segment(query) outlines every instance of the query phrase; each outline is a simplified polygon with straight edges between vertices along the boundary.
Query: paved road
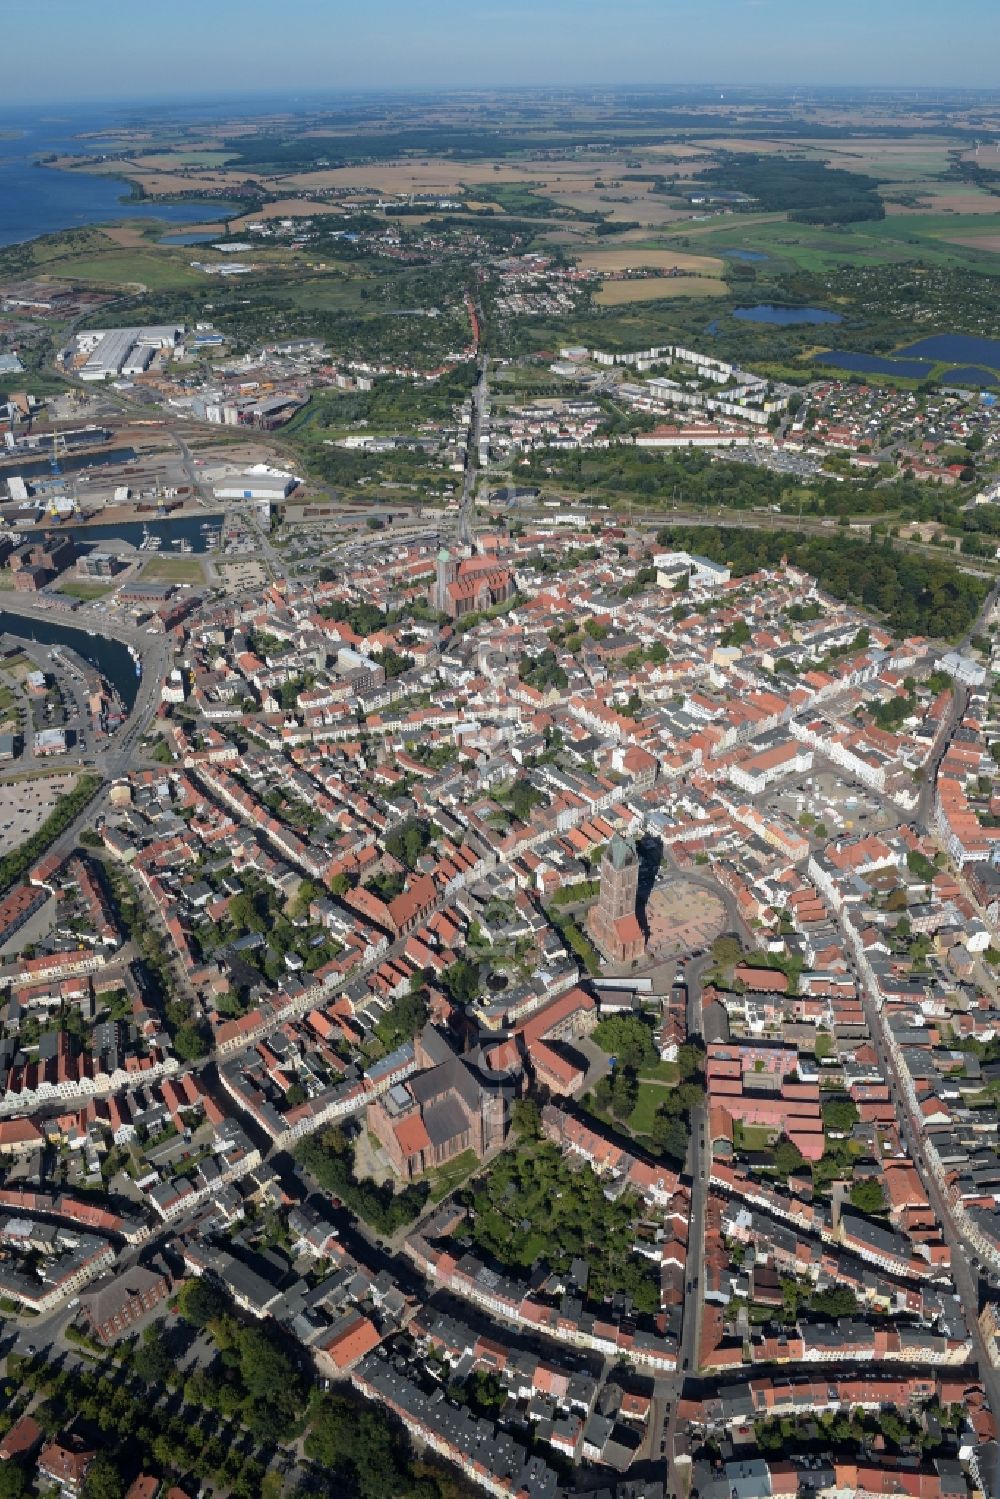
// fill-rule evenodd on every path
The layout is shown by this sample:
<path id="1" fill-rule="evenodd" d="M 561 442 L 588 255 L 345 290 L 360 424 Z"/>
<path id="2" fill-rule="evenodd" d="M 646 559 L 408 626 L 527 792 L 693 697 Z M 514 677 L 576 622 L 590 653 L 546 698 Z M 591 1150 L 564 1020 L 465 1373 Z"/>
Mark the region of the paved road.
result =
<path id="1" fill-rule="evenodd" d="M 667 1462 L 667 1493 L 680 1492 L 680 1477 L 676 1462 L 677 1408 L 685 1383 L 698 1369 L 704 1285 L 704 1242 L 710 1151 L 707 1102 L 703 1101 L 692 1113 L 687 1169 L 690 1180 L 691 1197 L 681 1333 L 676 1374 L 670 1379 L 656 1380 L 650 1426 L 657 1438 L 662 1430 L 662 1450 Z M 702 991 L 703 976 L 713 960 L 705 954 L 687 964 L 683 977 L 687 986 L 687 1032 L 691 1038 L 704 1038 Z"/>
<path id="2" fill-rule="evenodd" d="M 900 1122 L 903 1139 L 922 1179 L 932 1207 L 940 1224 L 951 1253 L 951 1271 L 971 1337 L 981 1377 L 994 1413 L 1000 1412 L 1000 1374 L 991 1363 L 978 1321 L 979 1291 L 976 1277 L 969 1265 L 972 1252 L 956 1228 L 947 1202 L 934 1177 L 925 1166 L 921 1142 L 921 1130 L 914 1118 L 893 1057 L 887 1045 L 882 1015 L 861 976 L 856 973 L 864 1011 L 883 1073 L 889 1082 L 893 1101 Z M 982 1475 L 994 1494 L 1000 1493 L 1000 1450 L 997 1450 L 994 1473 Z"/>
<path id="3" fill-rule="evenodd" d="M 458 518 L 458 539 L 460 544 L 471 545 L 473 539 L 470 517 L 474 505 L 476 483 L 479 471 L 479 444 L 482 426 L 483 410 L 489 395 L 488 375 L 490 358 L 484 336 L 479 357 L 479 375 L 472 397 L 472 413 L 467 443 L 465 472 L 462 497 Z M 485 330 L 483 309 L 477 297 L 476 308 L 480 329 Z"/>
<path id="4" fill-rule="evenodd" d="M 951 1270 L 975 1351 L 981 1377 L 994 1413 L 1000 1413 L 1000 1374 L 991 1363 L 978 1322 L 979 1290 L 976 1277 L 970 1266 L 972 1252 L 955 1225 L 948 1202 L 924 1162 L 921 1121 L 914 1116 L 888 1041 L 883 1013 L 860 971 L 852 963 L 866 1020 L 900 1122 L 903 1140 L 921 1177 L 951 1253 Z M 937 771 L 956 727 L 967 707 L 970 692 L 957 684 L 926 775 L 915 816 L 917 827 L 930 835 Z M 959 649 L 966 649 L 973 635 L 982 630 L 997 600 L 998 588 L 992 589 Z M 1000 1493 L 1000 1451 L 996 1452 L 994 1473 L 984 1476 L 994 1493 Z"/>

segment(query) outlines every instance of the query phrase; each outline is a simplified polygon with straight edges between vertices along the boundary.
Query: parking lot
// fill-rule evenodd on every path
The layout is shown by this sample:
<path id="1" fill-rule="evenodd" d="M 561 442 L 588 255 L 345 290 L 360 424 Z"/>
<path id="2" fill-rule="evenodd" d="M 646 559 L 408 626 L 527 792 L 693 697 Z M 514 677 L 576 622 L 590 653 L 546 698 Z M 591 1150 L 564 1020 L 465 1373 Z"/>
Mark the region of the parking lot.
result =
<path id="1" fill-rule="evenodd" d="M 11 851 L 37 830 L 54 808 L 59 799 L 73 789 L 77 780 L 76 772 L 66 772 L 61 774 L 0 783 L 0 845 L 6 853 Z"/>
<path id="2" fill-rule="evenodd" d="M 810 831 L 810 817 L 831 836 L 847 833 L 861 834 L 880 831 L 897 823 L 900 817 L 889 804 L 881 803 L 876 796 L 837 768 L 823 766 L 818 762 L 811 773 L 793 782 L 787 782 L 754 799 L 755 804 L 763 814 L 779 812 L 791 822 Z M 803 825 L 800 821 L 804 814 L 807 820 Z"/>

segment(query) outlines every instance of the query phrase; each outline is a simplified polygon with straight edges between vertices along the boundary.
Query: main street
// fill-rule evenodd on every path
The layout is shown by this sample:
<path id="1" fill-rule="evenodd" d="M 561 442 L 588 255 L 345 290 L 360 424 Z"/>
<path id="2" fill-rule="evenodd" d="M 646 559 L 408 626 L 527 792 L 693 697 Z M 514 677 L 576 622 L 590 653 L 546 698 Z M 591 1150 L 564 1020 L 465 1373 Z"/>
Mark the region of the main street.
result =
<path id="1" fill-rule="evenodd" d="M 920 1176 L 951 1254 L 951 1272 L 974 1348 L 981 1378 L 994 1414 L 1000 1413 L 1000 1373 L 991 1362 L 979 1323 L 980 1294 L 977 1276 L 970 1267 L 972 1251 L 955 1224 L 947 1198 L 928 1168 L 922 1147 L 922 1119 L 913 1113 L 893 1050 L 888 1043 L 883 1012 L 862 971 L 851 961 L 869 1031 L 900 1122 L 902 1138 Z M 956 729 L 968 705 L 970 691 L 956 683 L 948 712 L 939 732 L 927 767 L 914 822 L 921 832 L 933 839 L 932 815 L 938 770 Z M 984 630 L 996 605 L 1000 584 L 992 588 L 958 650 L 966 650 L 974 636 Z M 1000 1494 L 1000 1448 L 994 1448 L 994 1473 L 982 1476 L 989 1481 L 993 1494 Z"/>
<path id="2" fill-rule="evenodd" d="M 687 1169 L 690 1185 L 690 1204 L 681 1331 L 676 1372 L 673 1377 L 656 1379 L 649 1427 L 655 1441 L 662 1430 L 659 1450 L 668 1462 L 668 1493 L 679 1494 L 681 1486 L 676 1460 L 676 1442 L 678 1431 L 678 1405 L 686 1382 L 698 1370 L 704 1285 L 704 1241 L 710 1155 L 707 1102 L 704 1097 L 691 1112 Z M 710 954 L 703 954 L 689 962 L 683 973 L 687 991 L 687 1034 L 692 1039 L 704 1041 L 703 978 L 712 961 Z"/>
<path id="3" fill-rule="evenodd" d="M 479 472 L 479 447 L 482 428 L 483 411 L 489 395 L 488 375 L 489 369 L 489 354 L 487 345 L 483 336 L 479 352 L 477 380 L 472 393 L 472 408 L 466 450 L 466 461 L 462 495 L 458 518 L 458 540 L 461 545 L 471 545 L 473 538 L 470 516 L 475 503 L 476 484 Z M 482 306 L 477 297 L 476 310 L 481 331 L 485 328 Z"/>

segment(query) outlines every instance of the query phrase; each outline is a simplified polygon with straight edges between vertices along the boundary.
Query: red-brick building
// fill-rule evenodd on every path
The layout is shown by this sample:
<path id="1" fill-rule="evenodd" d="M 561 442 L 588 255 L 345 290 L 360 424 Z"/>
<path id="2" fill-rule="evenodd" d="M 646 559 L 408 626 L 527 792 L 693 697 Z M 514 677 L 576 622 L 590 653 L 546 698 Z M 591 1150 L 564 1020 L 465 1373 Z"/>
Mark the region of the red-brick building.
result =
<path id="1" fill-rule="evenodd" d="M 171 1287 L 170 1277 L 159 1271 L 136 1266 L 119 1274 L 109 1275 L 96 1282 L 82 1298 L 93 1335 L 105 1345 L 109 1345 L 128 1332 L 134 1324 L 168 1297 Z"/>
<path id="2" fill-rule="evenodd" d="M 438 556 L 434 583 L 431 592 L 431 605 L 454 619 L 470 613 L 485 612 L 507 601 L 514 596 L 516 589 L 513 573 L 492 557 L 457 559 L 444 547 Z"/>
<path id="3" fill-rule="evenodd" d="M 432 1168 L 441 1167 L 469 1149 L 481 1158 L 494 1146 L 502 1143 L 506 1130 L 504 1100 L 500 1091 L 486 1087 L 464 1059 L 456 1055 L 433 1027 L 428 1026 L 415 1042 L 417 1066 L 422 1070 L 406 1081 L 398 1083 L 367 1107 L 367 1126 L 384 1147 L 396 1174 L 408 1183 Z"/>
<path id="4" fill-rule="evenodd" d="M 591 936 L 604 955 L 615 964 L 633 962 L 641 958 L 645 950 L 645 941 L 637 916 L 639 862 L 634 845 L 617 835 L 610 842 L 601 861 L 599 900 L 587 913 L 586 923 Z"/>

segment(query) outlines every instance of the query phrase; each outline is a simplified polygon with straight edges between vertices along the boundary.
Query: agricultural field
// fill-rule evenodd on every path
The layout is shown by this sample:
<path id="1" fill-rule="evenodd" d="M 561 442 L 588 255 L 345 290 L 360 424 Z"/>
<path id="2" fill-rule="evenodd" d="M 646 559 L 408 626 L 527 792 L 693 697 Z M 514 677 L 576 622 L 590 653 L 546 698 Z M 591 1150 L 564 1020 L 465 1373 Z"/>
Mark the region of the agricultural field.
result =
<path id="1" fill-rule="evenodd" d="M 695 276 L 681 276 L 606 281 L 592 299 L 598 307 L 617 307 L 627 303 L 641 303 L 667 299 L 713 297 L 720 297 L 726 295 L 727 288 L 721 280 Z"/>
<path id="2" fill-rule="evenodd" d="M 578 262 L 582 267 L 609 273 L 618 271 L 647 269 L 663 271 L 677 270 L 707 276 L 721 276 L 724 269 L 723 259 L 687 253 L 682 251 L 651 247 L 647 244 L 631 244 L 626 247 L 607 249 L 590 249 L 578 256 Z"/>

